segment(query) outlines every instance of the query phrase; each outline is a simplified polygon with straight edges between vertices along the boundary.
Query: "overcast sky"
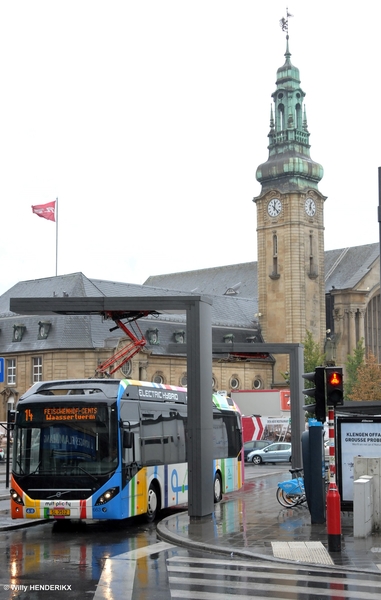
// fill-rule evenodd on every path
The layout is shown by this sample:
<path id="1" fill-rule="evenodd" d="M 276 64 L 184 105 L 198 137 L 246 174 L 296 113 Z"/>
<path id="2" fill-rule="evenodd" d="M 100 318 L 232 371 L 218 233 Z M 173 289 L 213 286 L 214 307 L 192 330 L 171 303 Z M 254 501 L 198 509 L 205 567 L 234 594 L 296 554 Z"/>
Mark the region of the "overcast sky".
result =
<path id="1" fill-rule="evenodd" d="M 267 160 L 271 94 L 275 91 L 276 71 L 285 62 L 285 36 L 279 25 L 288 4 L 279 0 L 107 0 L 0 0 L 0 194 L 2 210 L 0 244 L 1 267 L 0 294 L 19 281 L 56 275 L 56 225 L 32 213 L 31 205 L 47 203 L 58 197 L 58 275 L 82 271 L 88 277 L 142 284 L 149 275 L 246 262 L 257 260 L 256 209 L 252 199 L 261 192 L 255 177 L 257 166 Z M 325 249 L 379 242 L 377 214 L 381 127 L 379 111 L 381 2 L 292 1 L 288 2 L 291 61 L 300 71 L 309 127 L 312 159 L 324 166 L 325 175 L 318 187 L 325 196 Z"/>

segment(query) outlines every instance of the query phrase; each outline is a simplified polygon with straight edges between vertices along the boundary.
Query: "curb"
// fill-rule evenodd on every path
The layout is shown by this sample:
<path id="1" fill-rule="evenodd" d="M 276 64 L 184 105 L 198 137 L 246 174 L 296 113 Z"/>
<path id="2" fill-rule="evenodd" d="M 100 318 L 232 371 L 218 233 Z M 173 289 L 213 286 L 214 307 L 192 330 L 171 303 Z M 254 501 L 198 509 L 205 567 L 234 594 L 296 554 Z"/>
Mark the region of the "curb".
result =
<path id="1" fill-rule="evenodd" d="M 167 525 L 170 520 L 176 519 L 181 515 L 187 515 L 187 511 L 173 516 L 167 517 L 164 520 L 157 523 L 157 536 L 163 541 L 186 548 L 219 554 L 233 558 L 238 557 L 249 559 L 259 560 L 281 564 L 292 565 L 293 567 L 302 566 L 309 568 L 329 570 L 339 572 L 364 573 L 381 576 L 381 572 L 377 569 L 368 569 L 352 567 L 350 566 L 346 567 L 338 565 L 329 565 L 321 563 L 312 563 L 300 561 L 296 561 L 275 557 L 271 555 L 252 552 L 249 550 L 234 549 L 201 542 L 192 540 L 187 537 L 168 531 Z"/>
<path id="2" fill-rule="evenodd" d="M 29 527 L 34 526 L 39 524 L 51 522 L 51 520 L 47 519 L 35 519 L 18 521 L 13 524 L 13 522 L 10 518 L 10 524 L 4 525 L 2 525 L 0 520 L 0 531 L 6 531 L 20 529 Z"/>

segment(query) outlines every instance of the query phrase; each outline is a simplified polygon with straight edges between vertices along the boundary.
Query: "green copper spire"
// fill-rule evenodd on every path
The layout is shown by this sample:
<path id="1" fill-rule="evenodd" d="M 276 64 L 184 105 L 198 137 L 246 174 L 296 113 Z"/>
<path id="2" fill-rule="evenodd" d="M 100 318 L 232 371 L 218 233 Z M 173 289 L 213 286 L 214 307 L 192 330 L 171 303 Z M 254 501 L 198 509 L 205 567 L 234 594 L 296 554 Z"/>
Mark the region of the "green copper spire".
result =
<path id="1" fill-rule="evenodd" d="M 284 192 L 298 190 L 305 188 L 312 189 L 317 189 L 318 183 L 323 177 L 323 167 L 310 159 L 309 135 L 305 108 L 303 104 L 305 94 L 300 86 L 300 80 L 299 69 L 292 65 L 289 47 L 289 37 L 287 34 L 286 41 L 285 64 L 277 70 L 276 90 L 272 95 L 274 106 L 271 110 L 269 140 L 269 159 L 257 168 L 256 179 L 262 184 L 262 193 L 267 190 L 276 188 Z"/>

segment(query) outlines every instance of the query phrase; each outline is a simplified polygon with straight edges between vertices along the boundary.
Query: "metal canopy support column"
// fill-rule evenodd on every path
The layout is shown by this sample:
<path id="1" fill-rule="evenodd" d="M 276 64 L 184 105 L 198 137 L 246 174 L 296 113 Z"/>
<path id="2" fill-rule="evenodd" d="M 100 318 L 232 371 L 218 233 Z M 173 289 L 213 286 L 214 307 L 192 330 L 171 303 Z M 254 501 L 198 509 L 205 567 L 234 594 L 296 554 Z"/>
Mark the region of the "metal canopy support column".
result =
<path id="1" fill-rule="evenodd" d="M 303 467 L 301 445 L 301 436 L 305 429 L 305 425 L 304 412 L 302 408 L 304 401 L 304 397 L 302 393 L 302 375 L 304 371 L 304 350 L 302 345 L 298 344 L 293 344 L 290 349 L 290 385 L 291 407 L 291 424 L 292 446 L 292 468 Z M 297 400 L 293 403 L 293 397 Z"/>
<path id="2" fill-rule="evenodd" d="M 290 362 L 290 384 L 291 406 L 291 431 L 292 453 L 292 464 L 293 468 L 302 467 L 301 435 L 305 429 L 304 412 L 302 408 L 304 404 L 303 387 L 304 352 L 302 344 L 294 343 L 289 344 L 275 343 L 260 343 L 256 344 L 242 343 L 237 343 L 229 344 L 228 350 L 226 344 L 222 343 L 213 343 L 212 348 L 213 354 L 228 354 L 241 353 L 250 355 L 256 353 L 285 354 L 289 356 Z M 169 347 L 169 352 L 178 352 L 178 344 L 171 344 Z M 187 353 L 187 346 L 183 345 L 182 352 Z"/>
<path id="3" fill-rule="evenodd" d="M 188 497 L 188 513 L 191 518 L 199 518 L 212 514 L 214 509 L 213 492 L 213 408 L 211 396 L 212 388 L 211 382 L 212 362 L 211 304 L 197 301 L 187 309 L 187 338 L 192 343 L 188 345 L 187 360 L 188 404 L 188 441 L 187 445 L 188 461 L 188 480 L 189 484 Z"/>

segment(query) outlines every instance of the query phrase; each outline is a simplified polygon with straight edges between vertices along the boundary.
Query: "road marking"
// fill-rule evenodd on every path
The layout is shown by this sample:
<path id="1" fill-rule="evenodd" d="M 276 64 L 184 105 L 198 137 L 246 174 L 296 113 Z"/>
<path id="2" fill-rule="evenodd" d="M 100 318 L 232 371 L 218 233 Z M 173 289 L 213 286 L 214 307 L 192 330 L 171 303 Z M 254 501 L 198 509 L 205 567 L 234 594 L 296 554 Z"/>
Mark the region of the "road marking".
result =
<path id="1" fill-rule="evenodd" d="M 339 598 L 343 600 L 379 600 L 381 591 L 381 583 L 378 573 L 373 574 L 343 571 L 332 571 L 326 567 L 294 565 L 257 561 L 238 561 L 175 556 L 166 560 L 170 590 L 172 600 L 243 600 L 264 600 L 277 600 L 281 598 L 297 598 L 301 600 L 307 600 L 312 597 L 329 600 L 333 598 Z"/>
<path id="2" fill-rule="evenodd" d="M 94 600 L 119 600 L 123 597 L 123 600 L 131 600 L 132 598 L 137 560 L 144 557 L 173 548 L 175 546 L 164 542 L 160 542 L 155 544 L 150 545 L 117 555 L 111 558 L 106 559 L 98 585 L 94 596 Z"/>
<path id="3" fill-rule="evenodd" d="M 175 545 L 164 542 L 158 542 L 158 543 L 146 546 L 129 551 L 118 555 L 112 558 L 114 560 L 136 560 L 140 558 L 154 554 L 175 547 Z"/>

